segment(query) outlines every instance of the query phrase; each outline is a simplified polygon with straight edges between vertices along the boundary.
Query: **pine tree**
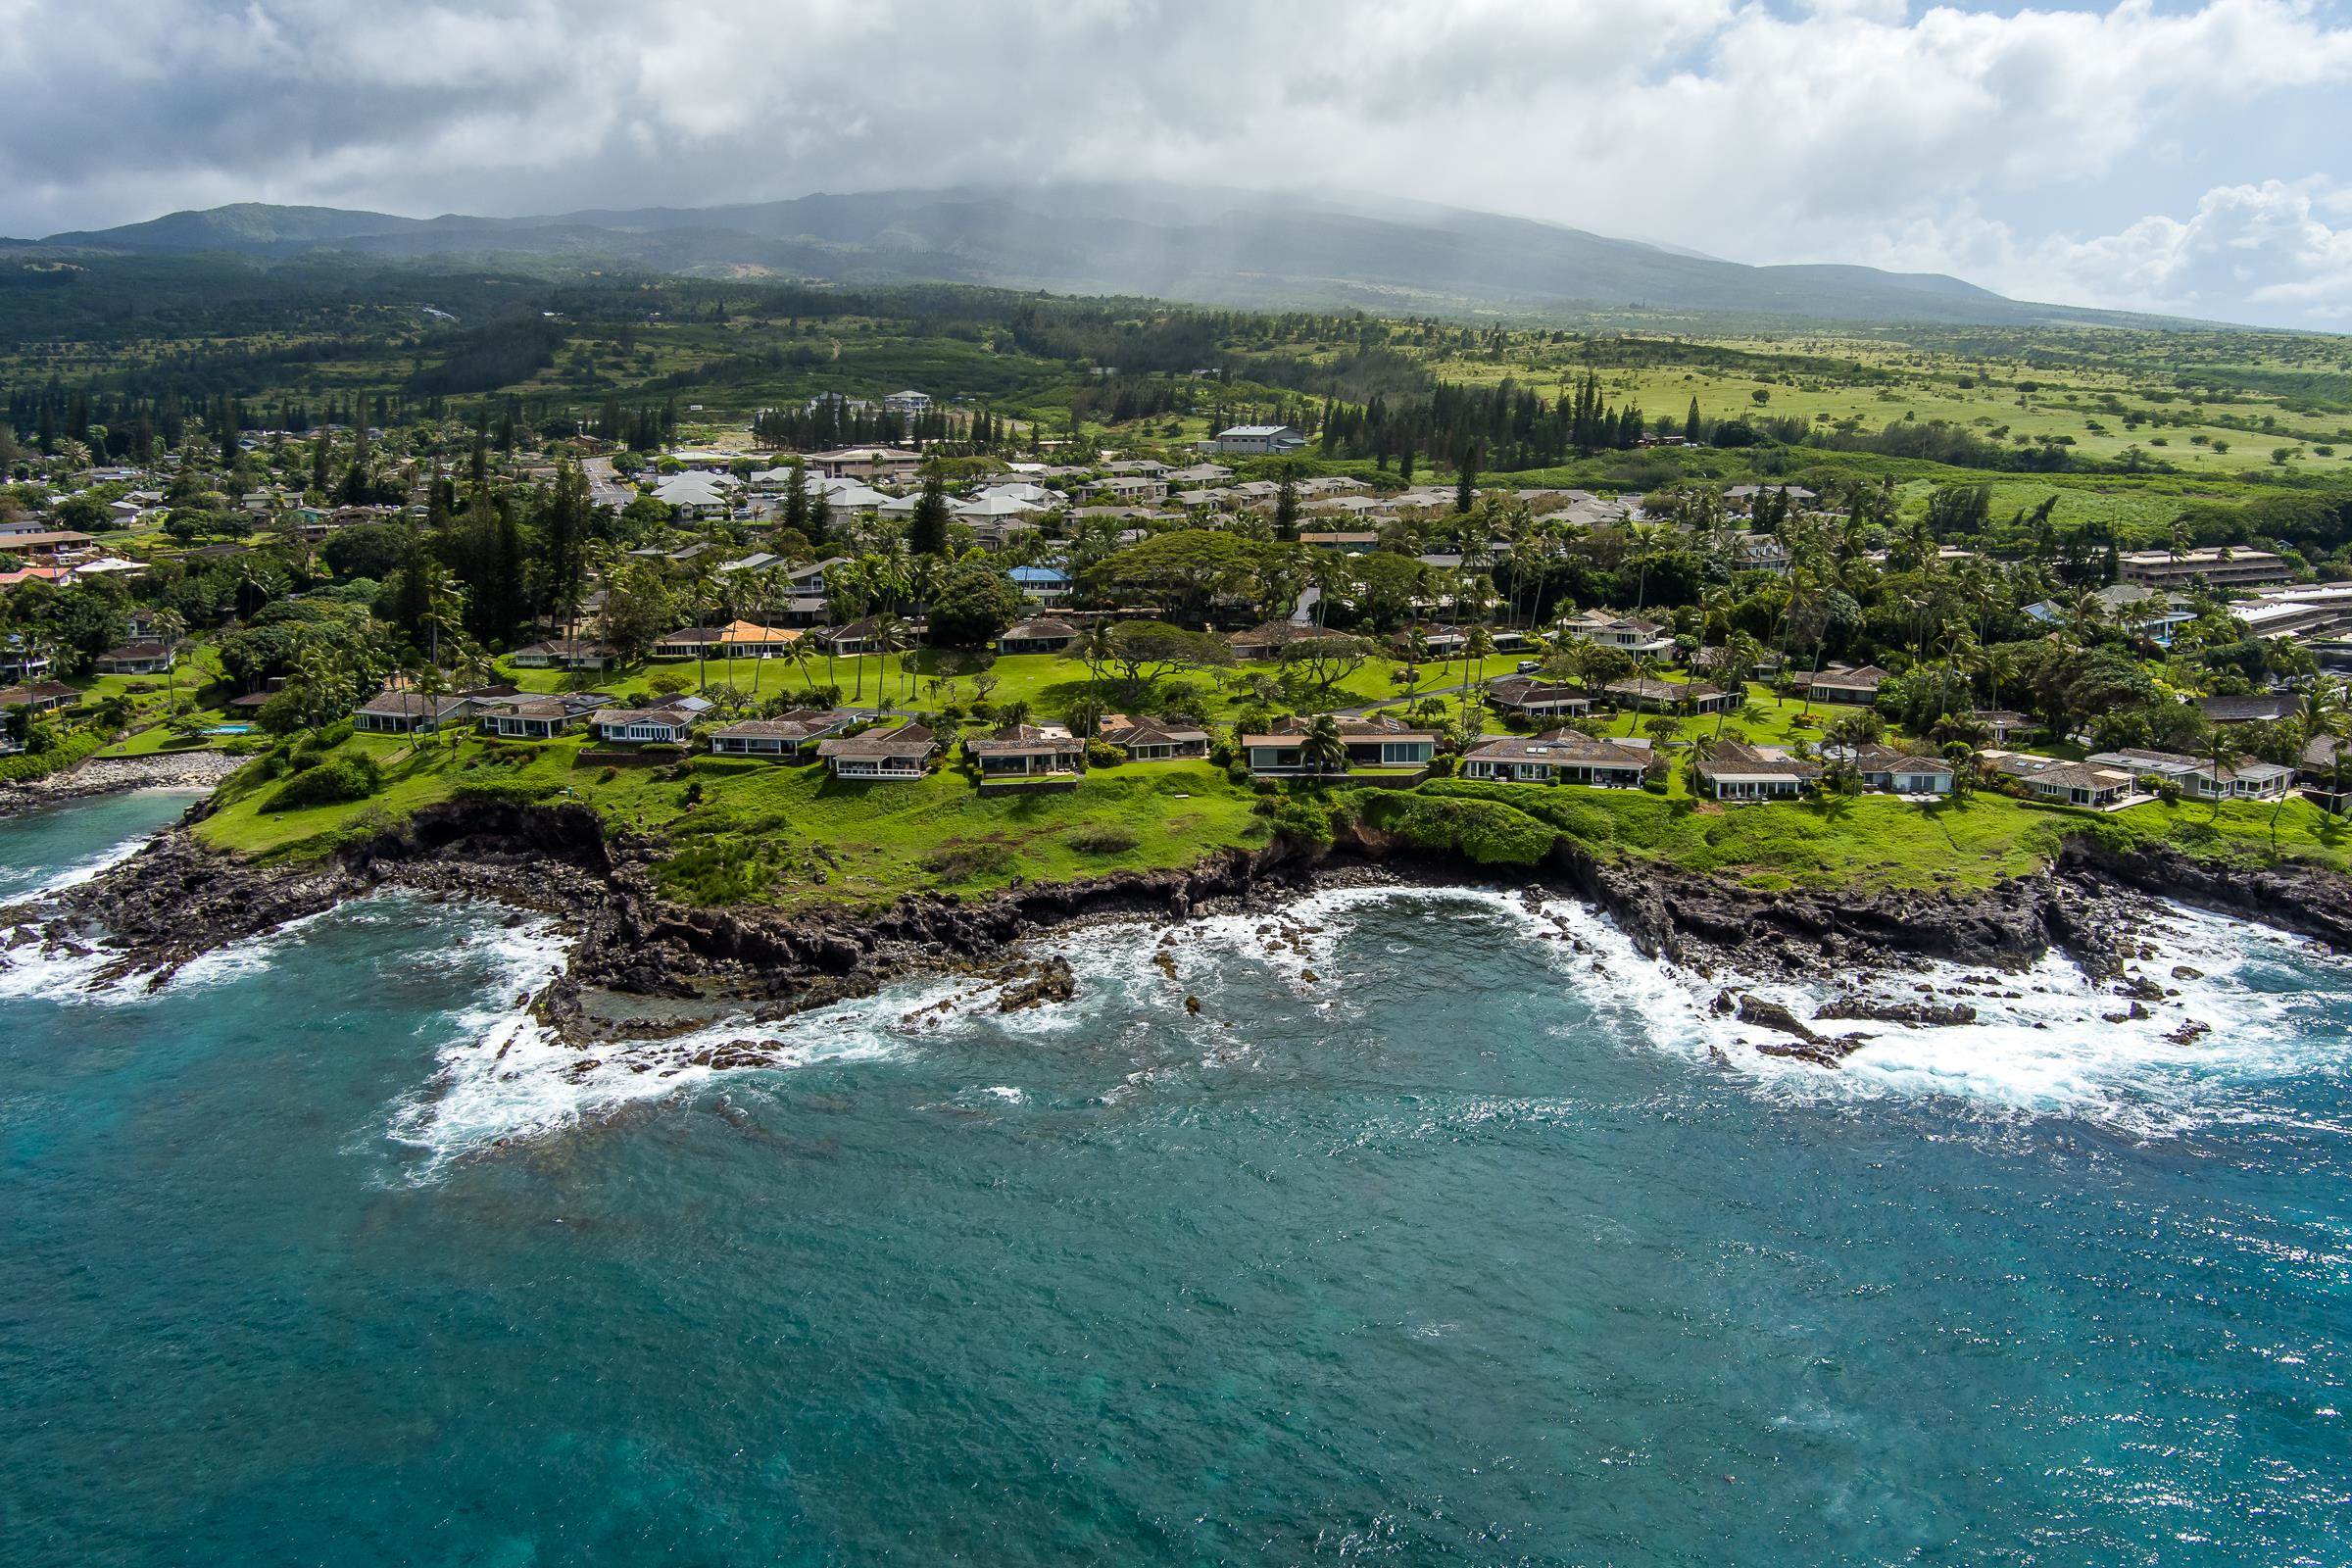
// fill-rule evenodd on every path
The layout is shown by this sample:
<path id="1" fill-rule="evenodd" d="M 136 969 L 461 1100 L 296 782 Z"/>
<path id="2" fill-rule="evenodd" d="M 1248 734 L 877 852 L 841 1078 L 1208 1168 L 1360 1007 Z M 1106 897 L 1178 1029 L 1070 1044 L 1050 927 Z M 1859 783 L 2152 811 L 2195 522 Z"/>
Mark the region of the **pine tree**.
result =
<path id="1" fill-rule="evenodd" d="M 926 476 L 909 527 L 908 546 L 914 553 L 945 557 L 948 552 L 948 527 L 950 515 L 944 478 L 935 466 Z"/>
<path id="2" fill-rule="evenodd" d="M 1684 426 L 1684 434 L 1686 441 L 1691 444 L 1697 444 L 1701 437 L 1701 418 L 1697 397 L 1693 396 L 1690 401 Z"/>

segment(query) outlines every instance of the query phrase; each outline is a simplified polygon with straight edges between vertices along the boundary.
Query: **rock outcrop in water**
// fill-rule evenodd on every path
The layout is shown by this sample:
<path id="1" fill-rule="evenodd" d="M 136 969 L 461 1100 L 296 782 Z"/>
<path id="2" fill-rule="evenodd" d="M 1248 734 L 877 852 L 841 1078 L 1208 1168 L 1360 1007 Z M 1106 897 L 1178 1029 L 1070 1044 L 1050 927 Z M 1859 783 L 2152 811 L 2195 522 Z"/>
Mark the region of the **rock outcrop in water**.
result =
<path id="1" fill-rule="evenodd" d="M 920 969 L 994 967 L 1008 1006 L 1046 1005 L 1069 996 L 1067 973 L 1003 967 L 1019 939 L 1084 918 L 1123 914 L 1171 919 L 1290 899 L 1316 885 L 1368 876 L 1454 883 L 1484 874 L 1461 860 L 1417 855 L 1359 827 L 1326 849 L 1278 841 L 1260 852 L 1221 851 L 1190 868 L 1114 874 L 1079 883 L 1025 885 L 983 899 L 912 894 L 880 910 L 712 908 L 683 906 L 662 896 L 651 873 L 660 843 L 608 832 L 588 808 L 460 800 L 425 808 L 399 827 L 349 847 L 321 866 L 269 867 L 206 849 L 185 831 L 173 832 L 40 914 L 44 941 L 89 940 L 100 928 L 122 955 L 114 973 L 170 972 L 196 956 L 388 886 L 491 899 L 558 915 L 576 939 L 569 971 L 540 1003 L 544 1013 L 577 1040 L 642 1029 L 646 1021 L 588 1004 L 592 996 L 761 1004 L 789 1012 L 866 993 L 890 976 Z M 2095 979 L 2120 980 L 2137 948 L 2124 933 L 2146 899 L 2157 895 L 2262 920 L 2352 951 L 2352 881 L 2319 868 L 2221 869 L 2174 852 L 2116 852 L 2076 843 L 2050 871 L 1973 892 L 1763 890 L 1653 864 L 1599 859 L 1563 841 L 1533 881 L 1580 896 L 1607 912 L 1642 953 L 1698 967 L 1805 978 L 1938 959 L 2012 971 L 2058 948 Z M 1830 1066 L 1848 1045 L 1803 1030 L 1786 1050 Z M 1957 1022 L 1962 1009 L 1920 1005 L 1913 1023 Z M 33 917 L 0 910 L 0 928 Z"/>

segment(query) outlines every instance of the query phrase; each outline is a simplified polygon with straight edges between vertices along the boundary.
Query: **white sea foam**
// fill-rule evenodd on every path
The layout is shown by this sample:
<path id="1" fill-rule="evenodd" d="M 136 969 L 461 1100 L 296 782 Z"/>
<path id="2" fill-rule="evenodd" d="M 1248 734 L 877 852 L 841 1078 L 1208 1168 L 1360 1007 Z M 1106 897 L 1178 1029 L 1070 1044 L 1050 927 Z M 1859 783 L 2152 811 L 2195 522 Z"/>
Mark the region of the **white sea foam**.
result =
<path id="1" fill-rule="evenodd" d="M 1296 922 L 1322 929 L 1262 956 L 1282 971 L 1345 966 L 1337 948 L 1365 909 L 1391 900 L 1432 898 L 1467 906 L 1520 936 L 1544 938 L 1547 958 L 1571 985 L 1564 1006 L 1623 1024 L 1625 1039 L 1731 1067 L 1770 1098 L 1949 1096 L 2000 1113 L 2077 1115 L 2136 1136 L 2168 1136 L 2244 1116 L 2250 1085 L 2333 1067 L 2337 1053 L 2327 1030 L 2312 1027 L 2310 998 L 2251 983 L 2278 965 L 2327 963 L 2352 976 L 2352 968 L 2288 936 L 2218 915 L 2172 905 L 2138 938 L 2150 952 L 2128 967 L 2171 993 L 2131 1018 L 2132 1002 L 2054 953 L 2016 976 L 1940 962 L 1844 984 L 1763 980 L 1721 968 L 1710 975 L 1641 954 L 1622 931 L 1591 906 L 1568 900 L 1528 901 L 1492 890 L 1369 888 L 1313 895 L 1289 910 Z M 1918 1026 L 1871 1020 L 1820 1020 L 1813 1025 L 1825 1037 L 1860 1034 L 1866 1041 L 1836 1070 L 1755 1049 L 1789 1037 L 1715 1011 L 1714 1001 L 1725 991 L 1780 1003 L 1803 1020 L 1839 994 L 1886 1003 L 1968 1003 L 1977 1020 L 1959 1026 Z M 1245 916 L 1236 922 L 1262 948 L 1261 920 Z M 1207 946 L 1231 940 L 1212 929 Z M 2207 1030 L 2180 1039 L 2184 1024 Z"/>

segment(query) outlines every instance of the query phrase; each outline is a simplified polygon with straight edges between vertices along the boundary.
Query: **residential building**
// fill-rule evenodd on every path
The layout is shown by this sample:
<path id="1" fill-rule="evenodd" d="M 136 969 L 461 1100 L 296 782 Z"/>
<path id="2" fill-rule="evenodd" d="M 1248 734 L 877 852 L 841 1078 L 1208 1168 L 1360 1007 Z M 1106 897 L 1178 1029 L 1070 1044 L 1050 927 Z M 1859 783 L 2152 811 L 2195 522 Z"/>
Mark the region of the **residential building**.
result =
<path id="1" fill-rule="evenodd" d="M 1081 627 L 1064 619 L 1040 616 L 1020 621 L 1005 628 L 998 640 L 998 652 L 1004 655 L 1039 654 L 1058 654 L 1070 648 L 1081 636 Z"/>
<path id="2" fill-rule="evenodd" d="M 1703 682 L 1682 682 L 1637 677 L 1631 677 L 1607 684 L 1602 693 L 1619 707 L 1643 711 L 1709 713 L 1736 706 L 1736 700 L 1720 688 Z"/>
<path id="3" fill-rule="evenodd" d="M 934 401 L 930 395 L 914 389 L 906 389 L 886 395 L 881 401 L 886 411 L 906 416 L 920 416 L 931 411 Z"/>
<path id="4" fill-rule="evenodd" d="M 1874 743 L 1851 749 L 1823 747 L 1823 756 L 1851 761 L 1862 784 L 1867 788 L 1899 795 L 1949 795 L 1954 788 L 1955 774 L 1952 764 L 1940 758 L 1908 752 L 1897 747 Z"/>
<path id="5" fill-rule="evenodd" d="M 161 642 L 135 642 L 112 649 L 95 657 L 92 667 L 97 674 L 159 674 L 172 669 L 176 662 L 176 651 Z"/>
<path id="6" fill-rule="evenodd" d="M 78 698 L 77 690 L 62 682 L 39 680 L 0 688 L 0 714 L 12 708 L 23 707 L 35 713 L 48 711 L 72 706 Z"/>
<path id="7" fill-rule="evenodd" d="M 1076 774 L 1083 771 L 1085 743 L 1060 726 L 1014 723 L 1002 727 L 987 738 L 966 741 L 964 749 L 984 779 Z"/>
<path id="8" fill-rule="evenodd" d="M 1699 793 L 1718 801 L 1748 801 L 1792 798 L 1802 795 L 1821 775 L 1820 764 L 1799 760 L 1784 748 L 1756 746 L 1728 738 L 1716 742 L 1711 754 L 1697 764 Z"/>
<path id="9" fill-rule="evenodd" d="M 1303 434 L 1286 425 L 1235 425 L 1218 432 L 1207 444 L 1209 449 L 1224 454 L 1280 455 L 1298 451 L 1307 444 Z"/>
<path id="10" fill-rule="evenodd" d="M 844 710 L 806 709 L 790 710 L 773 718 L 741 720 L 708 732 L 711 753 L 720 756 L 797 760 L 824 739 L 837 734 L 856 720 L 856 714 Z"/>
<path id="11" fill-rule="evenodd" d="M 451 719 L 463 720 L 472 708 L 472 699 L 466 694 L 450 693 L 428 695 L 417 690 L 387 688 L 352 712 L 353 728 L 365 732 L 394 734 L 415 734 L 434 732 Z"/>
<path id="12" fill-rule="evenodd" d="M 1346 754 L 1348 770 L 1419 771 L 1433 760 L 1438 735 L 1381 715 L 1335 718 Z M 1319 770 L 1306 760 L 1303 747 L 1313 719 L 1290 716 L 1272 724 L 1266 733 L 1246 735 L 1240 738 L 1250 770 L 1257 776 L 1309 775 Z"/>
<path id="13" fill-rule="evenodd" d="M 2134 773 L 2095 764 L 2070 762 L 2040 755 L 1988 750 L 1980 754 L 1985 762 L 2003 775 L 2016 780 L 2034 796 L 2049 803 L 2098 809 L 2115 809 L 2134 800 Z"/>
<path id="14" fill-rule="evenodd" d="M 2088 764 L 2127 772 L 2135 778 L 2154 777 L 2178 782 L 2185 792 L 2203 800 L 2270 800 L 2284 795 L 2293 783 L 2294 769 L 2246 758 L 2226 758 L 2217 764 L 2215 760 L 2154 750 L 2127 749 L 2119 751 L 2093 754 L 2084 760 Z"/>
<path id="15" fill-rule="evenodd" d="M 1653 754 L 1646 739 L 1596 739 L 1572 729 L 1559 729 L 1535 737 L 1508 736 L 1484 739 L 1463 754 L 1460 771 L 1463 778 L 1523 782 L 1559 783 L 1624 788 L 1640 788 Z"/>
<path id="16" fill-rule="evenodd" d="M 1167 760 L 1206 758 L 1210 739 L 1208 732 L 1194 720 L 1176 717 L 1148 718 L 1106 714 L 1100 722 L 1099 737 L 1126 754 L 1131 760 Z"/>
<path id="17" fill-rule="evenodd" d="M 1564 635 L 1582 638 L 1597 646 L 1619 649 L 1636 657 L 1660 655 L 1671 651 L 1675 645 L 1672 635 L 1656 623 L 1638 617 L 1613 615 L 1592 610 L 1559 622 L 1559 629 Z"/>
<path id="18" fill-rule="evenodd" d="M 680 745 L 687 742 L 700 715 L 685 707 L 666 706 L 651 708 L 607 707 L 594 711 L 589 720 L 592 737 L 603 742 L 634 745 L 655 744 Z"/>
<path id="19" fill-rule="evenodd" d="M 480 729 L 505 739 L 548 740 L 567 732 L 598 708 L 608 705 L 611 699 L 593 693 L 574 696 L 519 696 L 478 704 Z"/>
<path id="20" fill-rule="evenodd" d="M 915 781 L 925 776 L 938 744 L 931 730 L 919 724 L 910 722 L 888 728 L 876 729 L 853 736 L 833 736 L 821 741 L 816 750 L 835 777 L 847 780 Z"/>
<path id="21" fill-rule="evenodd" d="M 2155 550 L 2124 553 L 2117 561 L 2122 580 L 2163 587 L 2183 586 L 2201 580 L 2217 588 L 2291 581 L 2295 570 L 2277 555 L 2260 550 L 2221 548 L 2191 550 L 2176 555 L 2167 551 Z"/>
<path id="22" fill-rule="evenodd" d="M 1524 716 L 1549 718 L 1586 716 L 1593 707 L 1592 700 L 1576 687 L 1528 675 L 1511 675 L 1497 678 L 1488 683 L 1487 694 L 1490 705 Z"/>
<path id="23" fill-rule="evenodd" d="M 517 667 L 600 671 L 611 667 L 617 661 L 617 651 L 607 644 L 586 639 L 561 638 L 534 643 L 514 651 L 509 662 Z"/>
<path id="24" fill-rule="evenodd" d="M 2273 722 L 2295 715 L 2300 710 L 2300 699 L 2295 693 L 2282 691 L 2240 695 L 2216 695 L 2197 698 L 2197 706 L 2210 722 L 2225 725 L 2253 722 Z"/>
<path id="25" fill-rule="evenodd" d="M 1812 701 L 1868 706 L 1875 703 L 1880 686 L 1890 673 L 1876 665 L 1848 666 L 1833 664 L 1809 676 L 1808 693 Z"/>

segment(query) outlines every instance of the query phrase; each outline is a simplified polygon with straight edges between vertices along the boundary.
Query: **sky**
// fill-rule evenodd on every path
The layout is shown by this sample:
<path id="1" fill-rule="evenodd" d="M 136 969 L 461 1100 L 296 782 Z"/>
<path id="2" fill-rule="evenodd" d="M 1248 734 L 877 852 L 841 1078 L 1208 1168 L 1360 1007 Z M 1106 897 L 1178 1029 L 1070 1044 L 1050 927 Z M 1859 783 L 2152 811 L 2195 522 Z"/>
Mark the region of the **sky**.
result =
<path id="1" fill-rule="evenodd" d="M 2242 0 L 1933 7 L 1893 0 L 0 0 L 0 233 L 28 237 L 243 200 L 498 216 L 1033 178 L 1132 176 L 1275 189 L 1370 191 L 1525 216 L 1750 262 L 1834 261 L 1952 273 L 2020 298 L 2352 332 L 2352 0 Z"/>

